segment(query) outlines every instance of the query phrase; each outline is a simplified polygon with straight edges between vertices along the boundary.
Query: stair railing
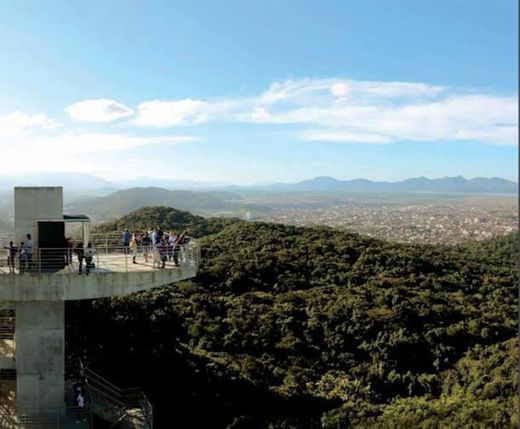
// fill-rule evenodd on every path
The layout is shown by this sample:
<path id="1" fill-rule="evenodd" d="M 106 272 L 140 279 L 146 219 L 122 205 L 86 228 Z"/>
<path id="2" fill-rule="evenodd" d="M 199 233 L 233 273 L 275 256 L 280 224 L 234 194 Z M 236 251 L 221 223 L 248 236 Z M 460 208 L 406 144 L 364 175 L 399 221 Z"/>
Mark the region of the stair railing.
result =
<path id="1" fill-rule="evenodd" d="M 112 383 L 90 369 L 81 365 L 81 373 L 86 382 L 88 394 L 93 408 L 97 406 L 107 408 L 115 415 L 114 420 L 119 421 L 123 419 L 129 410 L 139 409 L 149 428 L 153 429 L 153 409 L 151 404 L 142 389 L 135 387 L 122 389 Z"/>

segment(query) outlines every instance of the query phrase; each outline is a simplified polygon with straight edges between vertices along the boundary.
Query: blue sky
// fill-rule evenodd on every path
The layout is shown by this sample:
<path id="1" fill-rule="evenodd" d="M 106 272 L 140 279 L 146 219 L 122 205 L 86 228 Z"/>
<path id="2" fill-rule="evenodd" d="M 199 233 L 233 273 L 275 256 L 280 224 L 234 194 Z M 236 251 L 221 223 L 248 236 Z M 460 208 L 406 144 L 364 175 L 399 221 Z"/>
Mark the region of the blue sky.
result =
<path id="1" fill-rule="evenodd" d="M 5 156 L 2 174 L 17 174 L 29 171 L 81 171 L 112 179 L 143 176 L 237 183 L 295 181 L 324 174 L 346 179 L 361 177 L 382 180 L 396 180 L 416 176 L 440 177 L 448 175 L 517 177 L 518 138 L 517 75 L 517 2 L 512 0 L 386 1 L 172 1 L 21 1 L 0 3 L 0 145 Z"/>

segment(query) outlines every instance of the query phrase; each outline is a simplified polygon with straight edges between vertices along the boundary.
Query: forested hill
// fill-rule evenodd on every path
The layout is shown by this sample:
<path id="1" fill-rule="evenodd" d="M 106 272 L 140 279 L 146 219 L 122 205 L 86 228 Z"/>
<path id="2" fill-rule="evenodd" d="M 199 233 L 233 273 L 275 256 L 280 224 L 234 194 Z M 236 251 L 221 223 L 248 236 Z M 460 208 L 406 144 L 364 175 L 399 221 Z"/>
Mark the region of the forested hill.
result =
<path id="1" fill-rule="evenodd" d="M 121 232 L 128 228 L 129 230 L 143 232 L 148 230 L 153 227 L 159 228 L 165 231 L 182 231 L 187 230 L 190 236 L 197 238 L 210 235 L 220 231 L 227 226 L 237 221 L 236 219 L 220 218 L 205 218 L 201 216 L 195 215 L 187 211 L 180 210 L 170 207 L 160 206 L 158 207 L 146 207 L 132 212 L 114 221 L 104 223 L 97 226 L 94 231 L 100 233 L 117 232 Z"/>
<path id="2" fill-rule="evenodd" d="M 518 427 L 516 393 L 518 388 L 517 361 L 517 234 L 478 243 L 449 247 L 393 244 L 327 228 L 302 228 L 273 224 L 232 221 L 223 224 L 208 220 L 206 229 L 214 232 L 201 238 L 206 254 L 197 279 L 126 298 L 67 304 L 68 356 L 85 355 L 92 365 L 130 385 L 143 384 L 155 407 L 157 427 L 224 428 L 438 428 L 471 428 Z M 203 220 L 186 219 L 187 223 L 202 232 Z M 126 226 L 141 229 L 141 223 Z"/>

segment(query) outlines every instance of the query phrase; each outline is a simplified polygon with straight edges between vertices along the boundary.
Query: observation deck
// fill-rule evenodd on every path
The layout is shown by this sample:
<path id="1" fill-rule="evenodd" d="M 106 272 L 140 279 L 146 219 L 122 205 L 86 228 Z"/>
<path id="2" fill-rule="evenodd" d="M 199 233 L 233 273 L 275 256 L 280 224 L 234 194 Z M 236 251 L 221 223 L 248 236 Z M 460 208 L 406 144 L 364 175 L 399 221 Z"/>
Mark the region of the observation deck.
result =
<path id="1" fill-rule="evenodd" d="M 14 238 L 0 248 L 0 381 L 7 370 L 12 375 L 12 394 L 0 394 L 0 426 L 11 427 L 69 427 L 61 423 L 69 418 L 69 411 L 77 406 L 85 407 L 85 399 L 69 405 L 65 379 L 65 301 L 103 298 L 119 296 L 169 285 L 196 276 L 200 258 L 200 249 L 197 241 L 183 234 L 174 237 L 170 246 L 160 240 L 146 245 L 142 243 L 131 249 L 125 231 L 125 242 L 122 236 L 96 236 L 90 233 L 90 220 L 84 215 L 63 215 L 63 191 L 61 187 L 17 187 L 15 191 L 15 219 Z M 85 370 L 83 377 L 90 387 L 90 399 L 87 393 L 87 406 L 93 414 L 113 417 L 116 425 L 123 417 L 134 421 L 138 404 L 141 410 L 142 423 L 126 427 L 152 427 L 151 406 L 143 395 L 117 389 L 93 373 Z M 74 245 L 65 237 L 76 237 Z M 83 407 L 81 414 L 88 411 Z"/>
<path id="2" fill-rule="evenodd" d="M 76 255 L 67 248 L 37 249 L 31 266 L 26 267 L 24 274 L 20 274 L 19 262 L 15 261 L 14 271 L 7 264 L 7 251 L 0 259 L 0 301 L 64 301 L 102 298 L 129 294 L 167 285 L 194 277 L 197 271 L 200 259 L 200 248 L 196 240 L 188 238 L 187 243 L 177 247 L 168 257 L 163 269 L 158 250 L 150 248 L 145 250 L 142 246 L 137 249 L 136 263 L 133 263 L 133 257 L 128 248 L 113 246 L 94 247 L 93 265 L 86 274 L 85 262 L 82 263 L 82 274 L 79 273 L 79 263 Z"/>

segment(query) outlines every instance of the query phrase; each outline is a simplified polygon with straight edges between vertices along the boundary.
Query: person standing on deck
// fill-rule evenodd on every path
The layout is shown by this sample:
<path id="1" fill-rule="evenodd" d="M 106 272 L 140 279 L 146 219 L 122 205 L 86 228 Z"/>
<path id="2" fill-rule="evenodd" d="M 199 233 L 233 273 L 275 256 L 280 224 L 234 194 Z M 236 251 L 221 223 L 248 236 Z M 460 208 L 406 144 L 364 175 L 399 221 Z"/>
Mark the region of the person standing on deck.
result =
<path id="1" fill-rule="evenodd" d="M 31 234 L 27 234 L 26 237 L 25 247 L 26 253 L 27 267 L 29 271 L 32 269 L 33 263 L 33 245 L 34 247 L 33 241 L 31 237 Z"/>
<path id="2" fill-rule="evenodd" d="M 126 229 L 123 233 L 122 237 L 124 252 L 126 254 L 128 254 L 128 250 L 129 246 L 132 236 L 128 229 Z"/>
<path id="3" fill-rule="evenodd" d="M 150 233 L 144 233 L 144 234 L 141 241 L 143 249 L 143 252 L 145 263 L 148 263 L 149 254 L 150 250 L 150 244 L 151 240 L 149 234 Z"/>
<path id="4" fill-rule="evenodd" d="M 9 246 L 4 246 L 4 248 L 8 250 L 7 263 L 8 261 L 9 270 L 10 274 L 15 272 L 15 259 L 18 248 L 14 245 L 13 241 L 9 241 Z"/>
<path id="5" fill-rule="evenodd" d="M 20 245 L 19 250 L 20 248 L 19 255 L 19 274 L 24 274 L 25 272 L 26 267 L 27 263 L 27 250 L 24 242 L 21 242 Z"/>
<path id="6" fill-rule="evenodd" d="M 85 269 L 86 275 L 89 275 L 91 269 L 93 265 L 92 263 L 94 255 L 95 255 L 95 250 L 92 246 L 92 243 L 88 242 L 87 247 L 84 251 L 85 261 L 86 266 Z"/>
<path id="7" fill-rule="evenodd" d="M 84 256 L 85 256 L 84 250 L 83 243 L 79 243 L 77 247 L 74 249 L 74 253 L 76 253 L 78 259 L 79 267 L 78 274 L 81 275 L 82 273 Z"/>
<path id="8" fill-rule="evenodd" d="M 136 259 L 137 255 L 138 245 L 136 234 L 134 233 L 129 244 L 129 248 L 132 253 L 132 262 L 133 264 L 137 264 Z"/>

